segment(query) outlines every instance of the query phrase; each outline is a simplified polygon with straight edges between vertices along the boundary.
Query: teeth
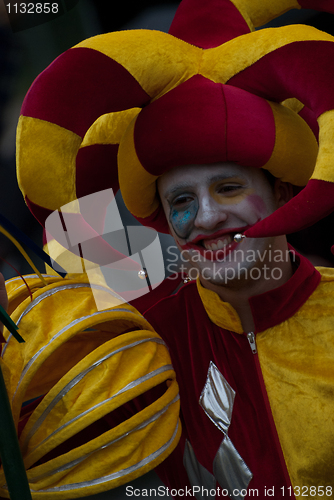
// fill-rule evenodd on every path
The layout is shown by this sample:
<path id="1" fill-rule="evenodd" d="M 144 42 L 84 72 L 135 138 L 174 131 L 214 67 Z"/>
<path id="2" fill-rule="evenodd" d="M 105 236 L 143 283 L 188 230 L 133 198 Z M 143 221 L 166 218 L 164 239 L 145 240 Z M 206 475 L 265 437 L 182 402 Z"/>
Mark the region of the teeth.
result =
<path id="1" fill-rule="evenodd" d="M 208 243 L 210 242 L 204 240 L 204 247 L 208 250 L 216 251 L 217 250 L 222 249 L 231 243 L 232 239 L 231 236 L 227 236 L 221 239 L 215 241 L 217 242 Z"/>

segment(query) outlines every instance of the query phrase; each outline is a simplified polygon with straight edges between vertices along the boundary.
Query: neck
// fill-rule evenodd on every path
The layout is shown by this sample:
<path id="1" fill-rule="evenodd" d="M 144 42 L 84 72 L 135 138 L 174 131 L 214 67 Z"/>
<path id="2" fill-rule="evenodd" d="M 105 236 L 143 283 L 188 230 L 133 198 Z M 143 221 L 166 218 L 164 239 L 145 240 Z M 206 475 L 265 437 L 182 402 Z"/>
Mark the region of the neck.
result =
<path id="1" fill-rule="evenodd" d="M 203 286 L 217 293 L 222 300 L 229 303 L 235 309 L 238 314 L 245 332 L 249 332 L 254 331 L 255 326 L 249 301 L 250 297 L 264 293 L 279 287 L 288 281 L 291 277 L 293 273 L 293 267 L 290 259 L 277 263 L 267 263 L 266 272 L 261 275 L 260 279 L 255 280 L 249 278 L 234 280 L 226 284 L 217 284 L 205 280 L 201 281 Z M 274 279 L 272 271 L 273 267 L 280 268 L 279 279 Z M 282 249 L 288 251 L 286 240 L 285 238 L 285 243 L 281 244 Z"/>

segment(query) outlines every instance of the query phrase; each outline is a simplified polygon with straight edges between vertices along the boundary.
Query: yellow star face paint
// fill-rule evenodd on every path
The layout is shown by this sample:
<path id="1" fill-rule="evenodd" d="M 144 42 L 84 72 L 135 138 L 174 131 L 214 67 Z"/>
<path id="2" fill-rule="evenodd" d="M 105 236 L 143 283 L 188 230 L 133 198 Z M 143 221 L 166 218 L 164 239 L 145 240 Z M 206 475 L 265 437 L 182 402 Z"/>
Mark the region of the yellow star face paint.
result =
<path id="1" fill-rule="evenodd" d="M 219 180 L 213 183 L 209 187 L 209 193 L 212 198 L 218 203 L 224 205 L 232 205 L 237 204 L 241 202 L 248 196 L 254 193 L 254 189 L 248 186 L 245 179 L 237 176 L 226 179 Z"/>

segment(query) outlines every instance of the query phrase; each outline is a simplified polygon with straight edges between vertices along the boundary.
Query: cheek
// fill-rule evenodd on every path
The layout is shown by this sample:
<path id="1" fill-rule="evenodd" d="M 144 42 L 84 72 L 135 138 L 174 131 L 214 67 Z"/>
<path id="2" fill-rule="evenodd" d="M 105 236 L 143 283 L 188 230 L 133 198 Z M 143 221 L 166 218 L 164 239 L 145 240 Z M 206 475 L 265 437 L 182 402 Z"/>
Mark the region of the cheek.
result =
<path id="1" fill-rule="evenodd" d="M 195 199 L 194 202 L 188 205 L 186 209 L 181 210 L 171 207 L 170 215 L 169 220 L 170 224 L 173 229 L 174 233 L 181 239 L 186 240 L 190 235 L 193 228 L 194 222 L 196 218 L 198 210 L 198 203 Z"/>
<path id="2" fill-rule="evenodd" d="M 247 197 L 247 201 L 258 214 L 262 216 L 266 215 L 268 210 L 267 209 L 266 203 L 264 201 L 261 196 L 256 195 L 252 194 Z"/>
<path id="3" fill-rule="evenodd" d="M 175 210 L 171 210 L 170 221 L 171 224 L 174 230 L 178 235 L 182 237 L 186 234 L 188 230 L 188 226 L 190 225 L 193 217 L 190 211 L 189 210 L 185 211 L 180 211 L 173 209 Z"/>

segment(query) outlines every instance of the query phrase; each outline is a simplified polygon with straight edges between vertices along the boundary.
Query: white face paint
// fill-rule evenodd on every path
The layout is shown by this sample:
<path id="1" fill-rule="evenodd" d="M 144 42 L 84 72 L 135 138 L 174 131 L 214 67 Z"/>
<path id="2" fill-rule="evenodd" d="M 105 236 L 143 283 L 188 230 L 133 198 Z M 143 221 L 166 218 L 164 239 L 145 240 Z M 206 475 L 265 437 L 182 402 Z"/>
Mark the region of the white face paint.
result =
<path id="1" fill-rule="evenodd" d="M 233 241 L 235 234 L 243 232 L 260 220 L 271 214 L 277 207 L 276 196 L 263 171 L 254 168 L 244 167 L 231 163 L 219 163 L 206 165 L 193 165 L 177 167 L 162 175 L 158 181 L 158 189 L 171 232 L 184 257 L 203 279 L 218 284 L 225 284 L 227 273 L 231 278 L 241 266 L 245 271 L 261 262 L 268 264 L 265 251 L 275 247 L 275 238 L 248 238 L 238 242 Z"/>

